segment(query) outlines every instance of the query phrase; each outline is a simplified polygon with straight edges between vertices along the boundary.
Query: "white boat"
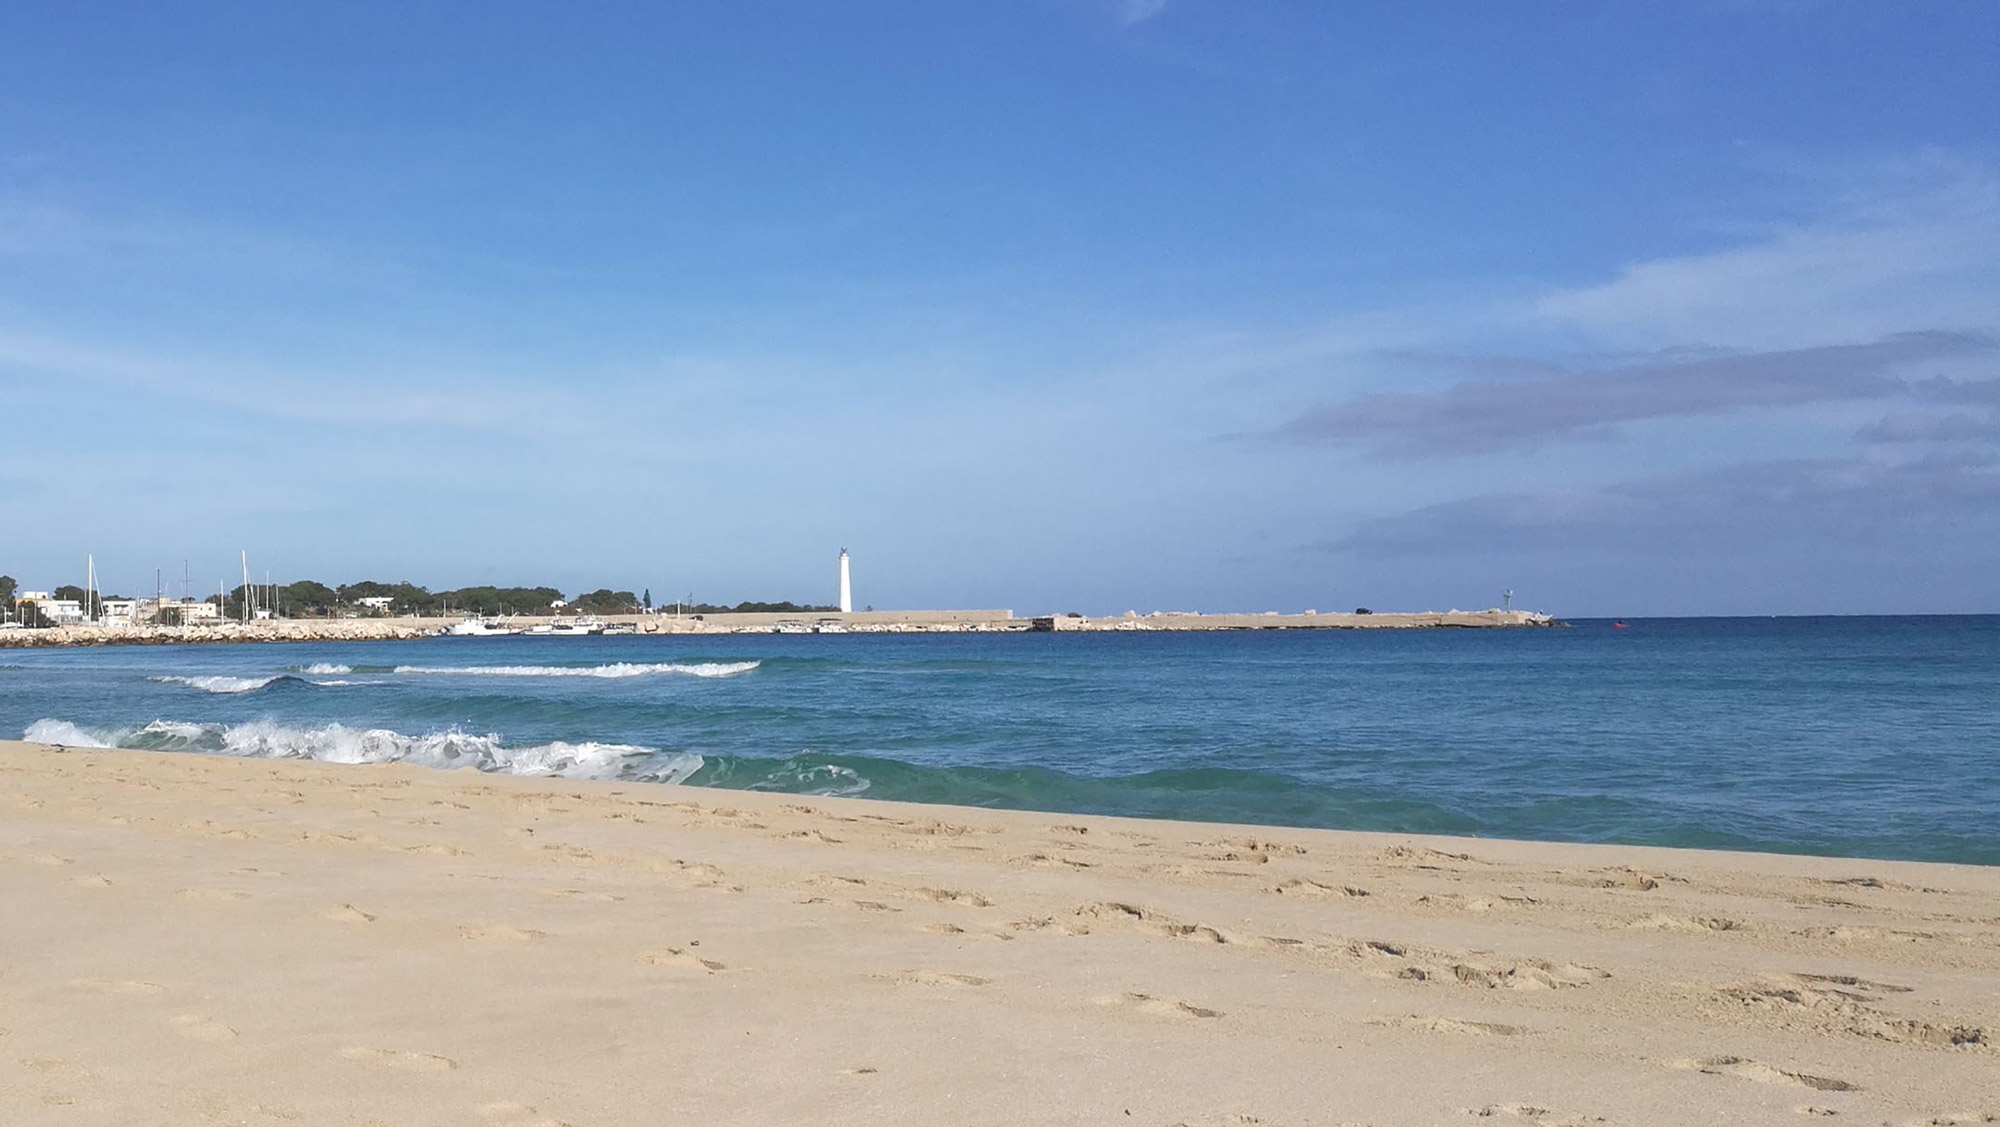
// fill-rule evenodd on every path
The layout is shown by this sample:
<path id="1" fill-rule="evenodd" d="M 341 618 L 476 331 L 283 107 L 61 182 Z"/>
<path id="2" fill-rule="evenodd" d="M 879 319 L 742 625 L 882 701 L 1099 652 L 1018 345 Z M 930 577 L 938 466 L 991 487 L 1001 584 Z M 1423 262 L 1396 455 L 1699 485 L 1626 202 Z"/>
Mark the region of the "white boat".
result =
<path id="1" fill-rule="evenodd" d="M 444 629 L 441 633 L 446 636 L 467 637 L 511 636 L 521 633 L 519 628 L 508 625 L 506 619 L 491 618 L 473 615 L 460 622 Z"/>
<path id="2" fill-rule="evenodd" d="M 605 631 L 605 627 L 596 617 L 587 615 L 575 618 L 558 618 L 549 622 L 531 627 L 527 632 L 532 635 L 541 636 L 573 637 L 600 634 Z"/>

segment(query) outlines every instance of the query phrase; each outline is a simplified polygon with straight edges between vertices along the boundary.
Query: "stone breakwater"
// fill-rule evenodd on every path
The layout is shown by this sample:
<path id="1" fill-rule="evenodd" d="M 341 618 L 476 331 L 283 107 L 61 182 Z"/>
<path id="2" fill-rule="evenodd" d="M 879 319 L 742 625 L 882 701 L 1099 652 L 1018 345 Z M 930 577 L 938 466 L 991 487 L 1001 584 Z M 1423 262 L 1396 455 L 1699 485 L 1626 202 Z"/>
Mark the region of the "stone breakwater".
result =
<path id="1" fill-rule="evenodd" d="M 1048 631 L 1166 631 L 1312 629 L 1326 630 L 1383 629 L 1548 627 L 1562 625 L 1551 616 L 1540 612 L 1490 609 L 1477 611 L 1454 610 L 1417 612 L 1281 614 L 1277 612 L 1209 614 L 1190 612 L 1156 612 L 1145 615 L 1131 613 L 1118 617 L 1051 616 L 1030 620 L 1034 629 Z"/>
<path id="2" fill-rule="evenodd" d="M 139 644 L 165 645 L 210 643 L 367 641 L 416 639 L 431 636 L 448 623 L 444 619 L 289 620 L 180 626 L 126 626 L 74 625 L 40 629 L 17 629 L 0 631 L 0 648 L 21 648 Z"/>
<path id="3" fill-rule="evenodd" d="M 1061 615 L 1017 618 L 1009 611 L 934 611 L 766 614 L 736 613 L 680 617 L 669 614 L 607 616 L 601 622 L 631 634 L 686 635 L 797 633 L 937 633 L 1496 628 L 1547 627 L 1562 624 L 1540 612 L 1494 610 L 1364 614 L 1212 614 L 1169 612 L 1100 617 Z M 116 627 L 79 625 L 36 630 L 0 630 L 0 648 L 157 644 L 411 640 L 439 635 L 460 618 L 395 618 L 322 620 L 286 619 L 239 624 Z M 519 616 L 504 621 L 521 632 L 553 620 L 545 616 Z"/>

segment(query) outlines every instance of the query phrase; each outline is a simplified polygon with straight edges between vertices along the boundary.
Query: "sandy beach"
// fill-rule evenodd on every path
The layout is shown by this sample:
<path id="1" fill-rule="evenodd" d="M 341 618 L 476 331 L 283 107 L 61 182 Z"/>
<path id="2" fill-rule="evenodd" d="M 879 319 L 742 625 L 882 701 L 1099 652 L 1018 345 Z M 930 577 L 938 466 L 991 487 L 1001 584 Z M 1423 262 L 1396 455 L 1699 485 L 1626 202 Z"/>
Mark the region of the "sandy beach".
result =
<path id="1" fill-rule="evenodd" d="M 607 1125 L 689 1123 L 1266 1125 L 2000 1123 L 2000 870 L 1961 866 L 1274 829 L 1003 812 L 656 786 L 121 751 L 66 751 L 8 742 L 0 754 L 0 1124 Z"/>

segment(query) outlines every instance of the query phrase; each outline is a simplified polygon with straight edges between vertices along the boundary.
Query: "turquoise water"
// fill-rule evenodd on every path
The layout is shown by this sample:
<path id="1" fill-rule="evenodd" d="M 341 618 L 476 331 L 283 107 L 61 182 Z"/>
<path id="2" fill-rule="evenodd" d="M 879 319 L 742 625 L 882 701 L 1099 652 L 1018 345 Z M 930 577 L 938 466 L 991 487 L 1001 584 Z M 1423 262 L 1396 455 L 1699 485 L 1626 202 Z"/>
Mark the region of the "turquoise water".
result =
<path id="1" fill-rule="evenodd" d="M 437 639 L 417 642 L 0 651 L 0 732 L 72 744 L 364 762 L 405 760 L 437 766 L 1021 808 L 1345 828 L 2000 863 L 2000 617 L 1633 620 L 1626 630 L 1598 621 L 1550 630 Z"/>

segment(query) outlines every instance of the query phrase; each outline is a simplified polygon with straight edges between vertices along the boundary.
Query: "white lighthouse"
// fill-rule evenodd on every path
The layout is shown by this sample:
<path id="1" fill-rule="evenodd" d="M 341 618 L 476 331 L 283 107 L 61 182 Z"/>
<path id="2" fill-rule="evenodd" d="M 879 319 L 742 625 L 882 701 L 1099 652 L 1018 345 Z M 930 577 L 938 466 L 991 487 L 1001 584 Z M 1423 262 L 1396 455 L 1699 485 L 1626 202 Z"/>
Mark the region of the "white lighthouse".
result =
<path id="1" fill-rule="evenodd" d="M 839 593 L 838 606 L 841 613 L 849 613 L 853 610 L 851 589 L 850 562 L 848 553 L 844 547 L 838 556 L 839 574 Z"/>

